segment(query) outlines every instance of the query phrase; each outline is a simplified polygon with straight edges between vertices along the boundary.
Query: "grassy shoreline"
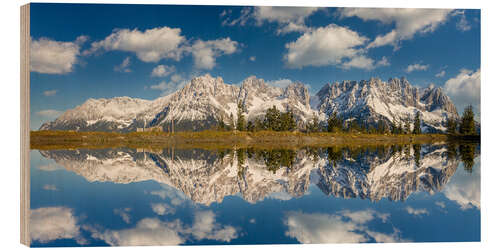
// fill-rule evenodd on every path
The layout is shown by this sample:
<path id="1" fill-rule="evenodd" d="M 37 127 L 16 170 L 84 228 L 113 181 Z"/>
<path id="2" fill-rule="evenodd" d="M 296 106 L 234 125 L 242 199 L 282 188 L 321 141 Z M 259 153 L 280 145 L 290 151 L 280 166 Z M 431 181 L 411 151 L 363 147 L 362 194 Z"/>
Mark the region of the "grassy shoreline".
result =
<path id="1" fill-rule="evenodd" d="M 173 134 L 162 132 L 133 132 L 127 133 L 105 132 L 46 131 L 30 131 L 30 145 L 31 149 L 47 150 L 52 149 L 107 148 L 127 147 L 132 148 L 199 148 L 208 149 L 249 147 L 260 148 L 289 148 L 314 147 L 325 147 L 347 145 L 357 145 L 361 146 L 370 145 L 444 143 L 451 140 L 456 141 L 466 140 L 471 141 L 479 141 L 479 137 L 448 136 L 443 134 L 425 134 L 415 135 L 411 134 L 403 135 L 381 134 L 335 133 L 320 132 L 316 133 L 286 132 L 262 131 L 255 132 L 223 131 L 177 132 Z"/>

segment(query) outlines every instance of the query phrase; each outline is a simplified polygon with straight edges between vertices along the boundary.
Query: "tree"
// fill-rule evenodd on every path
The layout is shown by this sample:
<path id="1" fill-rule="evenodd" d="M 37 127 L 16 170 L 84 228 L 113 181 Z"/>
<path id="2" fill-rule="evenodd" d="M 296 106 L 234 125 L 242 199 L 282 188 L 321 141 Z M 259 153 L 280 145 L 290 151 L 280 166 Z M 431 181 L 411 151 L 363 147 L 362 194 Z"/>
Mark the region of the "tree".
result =
<path id="1" fill-rule="evenodd" d="M 388 129 L 386 123 L 382 120 L 380 119 L 377 124 L 377 132 L 380 134 L 384 134 Z"/>
<path id="2" fill-rule="evenodd" d="M 277 106 L 273 106 L 272 108 L 268 109 L 265 115 L 264 122 L 265 128 L 269 130 L 278 131 L 279 131 L 280 127 L 280 121 L 279 123 L 280 114 L 279 110 L 275 107 Z"/>
<path id="3" fill-rule="evenodd" d="M 457 121 L 455 119 L 451 118 L 450 117 L 447 121 L 446 127 L 446 131 L 448 134 L 452 134 L 452 135 L 456 133 L 457 131 Z"/>
<path id="4" fill-rule="evenodd" d="M 292 112 L 290 111 L 286 111 L 288 112 L 282 113 L 280 115 L 280 120 L 279 118 L 280 127 L 280 131 L 292 131 L 296 129 L 297 125 L 294 117 Z"/>
<path id="5" fill-rule="evenodd" d="M 474 116 L 472 105 L 468 105 L 465 109 L 460 122 L 459 132 L 462 134 L 468 135 L 472 135 L 476 134 Z"/>
<path id="6" fill-rule="evenodd" d="M 342 122 L 340 118 L 338 116 L 337 111 L 333 111 L 335 112 L 331 113 L 328 119 L 327 130 L 329 132 L 337 132 L 342 129 Z"/>
<path id="7" fill-rule="evenodd" d="M 230 119 L 229 130 L 231 130 L 231 131 L 235 129 L 234 124 L 234 117 L 232 113 L 231 112 Z"/>
<path id="8" fill-rule="evenodd" d="M 254 125 L 252 121 L 248 121 L 247 123 L 246 130 L 249 131 L 254 132 L 256 130 L 256 126 Z"/>
<path id="9" fill-rule="evenodd" d="M 420 112 L 417 112 L 415 117 L 414 119 L 414 123 L 413 134 L 421 134 L 421 121 Z"/>
<path id="10" fill-rule="evenodd" d="M 411 133 L 411 127 L 410 123 L 411 123 L 409 118 L 407 118 L 405 119 L 404 128 L 404 133 L 407 134 Z"/>
<path id="11" fill-rule="evenodd" d="M 237 120 L 237 127 L 236 125 L 237 130 L 242 131 L 244 131 L 246 128 L 246 122 L 245 118 L 243 114 L 243 105 L 241 101 L 238 103 Z"/>
<path id="12" fill-rule="evenodd" d="M 222 131 L 226 129 L 226 124 L 224 122 L 223 117 L 224 116 L 220 115 L 217 120 L 217 129 Z"/>

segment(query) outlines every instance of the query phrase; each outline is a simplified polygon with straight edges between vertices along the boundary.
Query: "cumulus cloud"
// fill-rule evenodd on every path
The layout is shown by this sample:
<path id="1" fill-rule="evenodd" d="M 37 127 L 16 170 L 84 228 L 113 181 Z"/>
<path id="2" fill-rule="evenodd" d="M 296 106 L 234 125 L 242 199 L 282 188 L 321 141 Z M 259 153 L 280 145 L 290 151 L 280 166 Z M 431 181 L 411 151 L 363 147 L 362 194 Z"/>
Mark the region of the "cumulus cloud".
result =
<path id="1" fill-rule="evenodd" d="M 106 51 L 117 50 L 135 53 L 139 59 L 145 62 L 157 62 L 161 59 L 169 58 L 170 59 L 180 60 L 183 51 L 179 46 L 187 39 L 181 35 L 181 29 L 177 28 L 163 27 L 159 27 L 141 31 L 137 29 L 116 29 L 108 36 L 104 40 L 93 42 L 91 48 L 83 53 L 85 54 L 89 54 L 97 52 L 101 50 Z"/>
<path id="2" fill-rule="evenodd" d="M 129 68 L 130 64 L 130 57 L 126 57 L 122 62 L 121 64 L 114 67 L 114 71 L 120 72 L 124 72 L 128 73 L 131 72 L 131 69 Z"/>
<path id="3" fill-rule="evenodd" d="M 396 228 L 392 234 L 386 234 L 367 229 L 366 223 L 372 221 L 376 218 L 381 218 L 385 222 L 389 215 L 387 214 L 379 214 L 372 210 L 366 210 L 353 212 L 349 211 L 341 211 L 336 214 L 306 213 L 293 211 L 288 213 L 285 218 L 285 226 L 289 227 L 285 233 L 287 236 L 295 238 L 302 243 L 358 243 L 373 240 L 377 242 L 399 242 L 404 240 L 399 237 L 399 232 Z"/>
<path id="4" fill-rule="evenodd" d="M 304 32 L 311 29 L 305 25 L 305 20 L 319 9 L 315 7 L 284 7 L 260 6 L 259 7 L 247 8 L 243 8 L 238 17 L 232 20 L 227 12 L 223 11 L 224 15 L 220 15 L 225 18 L 221 24 L 230 26 L 239 25 L 246 25 L 250 19 L 254 21 L 255 25 L 260 26 L 266 23 L 277 23 L 278 27 L 276 31 L 277 34 L 284 34 L 292 32 Z"/>
<path id="5" fill-rule="evenodd" d="M 191 226 L 183 225 L 178 219 L 170 222 L 166 221 L 162 221 L 156 218 L 146 218 L 139 221 L 135 227 L 127 229 L 117 230 L 100 230 L 94 227 L 86 226 L 85 229 L 91 232 L 91 237 L 100 239 L 113 246 L 140 246 L 163 245 L 176 245 L 181 244 L 192 238 L 199 240 L 208 239 L 228 242 L 237 237 L 237 231 L 234 227 L 226 225 L 222 225 L 216 222 L 214 213 L 210 211 L 197 211 L 194 216 L 194 221 Z"/>
<path id="6" fill-rule="evenodd" d="M 44 96 L 48 96 L 46 97 L 57 95 L 55 94 L 59 91 L 57 90 L 46 90 L 48 91 L 44 91 L 43 94 Z"/>
<path id="7" fill-rule="evenodd" d="M 444 77 L 446 73 L 446 72 L 447 71 L 443 70 L 441 71 L 434 76 L 436 77 Z"/>
<path id="8" fill-rule="evenodd" d="M 390 62 L 388 61 L 387 57 L 383 56 L 377 63 L 376 66 L 390 66 Z"/>
<path id="9" fill-rule="evenodd" d="M 232 226 L 218 224 L 215 220 L 215 214 L 211 211 L 200 211 L 195 213 L 195 217 L 194 222 L 192 226 L 188 231 L 198 240 L 205 239 L 209 239 L 227 242 L 230 242 L 232 239 L 237 238 L 237 230 Z"/>
<path id="10" fill-rule="evenodd" d="M 88 38 L 85 36 L 80 36 L 74 41 L 68 42 L 56 41 L 46 38 L 32 39 L 30 46 L 30 71 L 35 72 L 49 74 L 65 74 L 73 71 L 75 65 L 78 61 L 78 57 L 80 54 L 80 47 Z"/>
<path id="11" fill-rule="evenodd" d="M 420 209 L 416 209 L 410 206 L 408 206 L 405 208 L 408 214 L 416 216 L 427 215 L 430 213 L 424 208 Z"/>
<path id="12" fill-rule="evenodd" d="M 459 173 L 455 174 L 452 180 L 445 187 L 443 191 L 444 195 L 450 200 L 456 202 L 460 207 L 463 210 L 475 208 L 480 209 L 481 188 L 480 163 L 480 157 L 478 157 L 473 160 L 477 163 L 474 166 L 474 170 L 471 174 L 467 173 Z"/>
<path id="13" fill-rule="evenodd" d="M 435 204 L 439 207 L 444 209 L 446 207 L 445 203 L 440 201 L 436 201 Z"/>
<path id="14" fill-rule="evenodd" d="M 471 27 L 465 15 L 465 10 L 456 10 L 451 14 L 454 16 L 458 16 L 459 20 L 456 25 L 457 29 L 461 31 L 467 31 L 471 29 Z"/>
<path id="15" fill-rule="evenodd" d="M 468 105 L 472 105 L 480 111 L 480 91 L 481 85 L 480 83 L 481 73 L 479 68 L 475 72 L 471 70 L 466 69 L 462 69 L 458 75 L 446 81 L 444 88 L 446 93 L 453 101 L 457 107 L 458 110 L 463 110 L 464 107 Z"/>
<path id="16" fill-rule="evenodd" d="M 62 111 L 52 109 L 48 109 L 46 110 L 42 110 L 35 113 L 38 115 L 47 118 L 52 118 L 50 119 L 56 118 L 62 114 L 64 112 Z"/>
<path id="17" fill-rule="evenodd" d="M 169 222 L 163 222 L 158 219 L 152 218 L 146 218 L 139 221 L 135 227 L 133 228 L 118 230 L 107 230 L 101 231 L 95 228 L 88 226 L 84 228 L 90 232 L 93 238 L 100 239 L 112 246 L 146 246 L 157 245 L 155 246 L 164 245 L 177 245 L 185 242 L 185 239 L 180 236 L 178 232 L 181 231 L 180 223 L 179 221 Z"/>
<path id="18" fill-rule="evenodd" d="M 160 197 L 160 198 L 166 200 L 164 199 L 169 198 L 169 203 L 174 206 L 180 205 L 181 204 L 187 199 L 188 199 L 183 192 L 165 184 L 162 184 L 162 189 L 158 190 L 154 190 L 150 192 L 151 195 L 155 195 Z"/>
<path id="19" fill-rule="evenodd" d="M 77 218 L 73 214 L 73 210 L 65 207 L 42 207 L 44 208 L 32 209 L 30 213 L 30 236 L 32 240 L 41 242 L 42 243 L 46 243 L 54 240 L 63 239 L 75 239 L 80 244 L 85 244 L 86 240 L 81 236 Z"/>
<path id="20" fill-rule="evenodd" d="M 189 81 L 185 79 L 179 75 L 175 74 L 170 77 L 170 81 L 162 81 L 159 83 L 155 85 L 151 85 L 150 88 L 154 90 L 158 90 L 162 91 L 161 95 L 164 96 L 172 93 L 185 86 L 188 82 Z"/>
<path id="21" fill-rule="evenodd" d="M 250 61 L 255 62 L 256 61 L 256 57 L 254 56 L 250 56 L 249 59 Z"/>
<path id="22" fill-rule="evenodd" d="M 350 61 L 344 62 L 341 67 L 345 69 L 356 68 L 371 70 L 371 69 L 375 68 L 374 61 L 374 60 L 363 55 L 359 55 L 361 56 L 357 56 L 350 59 Z"/>
<path id="23" fill-rule="evenodd" d="M 130 213 L 132 209 L 130 208 L 117 208 L 113 210 L 113 213 L 121 217 L 123 221 L 129 224 L 131 220 L 129 212 Z"/>
<path id="24" fill-rule="evenodd" d="M 401 41 L 412 39 L 417 34 L 422 34 L 434 32 L 438 27 L 446 21 L 452 10 L 446 9 L 412 9 L 376 8 L 343 8 L 339 10 L 340 17 L 344 18 L 349 17 L 357 17 L 365 21 L 376 21 L 388 25 L 394 24 L 395 28 L 386 34 L 377 36 L 367 47 L 368 48 L 378 47 L 388 45 L 392 45 L 397 49 Z"/>
<path id="25" fill-rule="evenodd" d="M 201 69 L 211 69 L 215 67 L 216 63 L 215 59 L 223 55 L 227 55 L 232 54 L 236 52 L 239 44 L 235 41 L 233 41 L 229 38 L 225 38 L 223 39 L 212 40 L 206 41 L 198 40 L 191 46 L 190 50 L 193 55 L 196 68 Z"/>
<path id="26" fill-rule="evenodd" d="M 43 171 L 50 171 L 48 172 L 53 171 L 65 169 L 61 166 L 56 164 L 54 164 L 50 163 L 52 164 L 42 165 L 38 166 L 37 168 Z"/>
<path id="27" fill-rule="evenodd" d="M 272 86 L 283 88 L 285 88 L 289 85 L 293 83 L 292 80 L 288 79 L 278 79 L 280 80 L 267 81 L 266 83 Z"/>
<path id="28" fill-rule="evenodd" d="M 416 63 L 414 64 L 408 65 L 406 69 L 404 70 L 408 73 L 410 73 L 414 71 L 426 71 L 429 67 L 429 65 L 425 64 L 427 65 Z"/>
<path id="29" fill-rule="evenodd" d="M 157 65 L 153 70 L 151 74 L 152 77 L 165 77 L 169 75 L 174 72 L 175 72 L 175 68 L 174 66 L 162 65 Z"/>
<path id="30" fill-rule="evenodd" d="M 331 24 L 325 27 L 321 27 L 305 33 L 295 41 L 286 44 L 287 51 L 284 57 L 286 65 L 291 68 L 301 68 L 305 66 L 314 66 L 333 65 L 342 66 L 343 62 L 348 67 L 373 67 L 373 60 L 369 59 L 364 56 L 365 51 L 361 48 L 369 39 L 360 35 L 356 32 L 344 27 Z"/>
<path id="31" fill-rule="evenodd" d="M 163 216 L 161 215 L 171 214 L 175 213 L 175 209 L 169 206 L 168 204 L 164 203 L 153 203 L 152 205 L 151 203 L 152 210 L 157 214 Z"/>

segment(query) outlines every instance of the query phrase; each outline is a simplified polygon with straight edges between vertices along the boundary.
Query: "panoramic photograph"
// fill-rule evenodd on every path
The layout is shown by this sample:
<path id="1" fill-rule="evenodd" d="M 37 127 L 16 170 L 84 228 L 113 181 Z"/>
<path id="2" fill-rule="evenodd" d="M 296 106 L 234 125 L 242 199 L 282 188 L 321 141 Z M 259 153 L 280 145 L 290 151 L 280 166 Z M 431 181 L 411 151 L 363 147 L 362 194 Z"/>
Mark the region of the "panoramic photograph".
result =
<path id="1" fill-rule="evenodd" d="M 182 5 L 64 4 L 30 3 L 29 8 L 29 125 L 29 173 L 28 242 L 33 247 L 205 245 L 435 242 L 481 242 L 481 11 L 477 9 L 438 9 Z"/>

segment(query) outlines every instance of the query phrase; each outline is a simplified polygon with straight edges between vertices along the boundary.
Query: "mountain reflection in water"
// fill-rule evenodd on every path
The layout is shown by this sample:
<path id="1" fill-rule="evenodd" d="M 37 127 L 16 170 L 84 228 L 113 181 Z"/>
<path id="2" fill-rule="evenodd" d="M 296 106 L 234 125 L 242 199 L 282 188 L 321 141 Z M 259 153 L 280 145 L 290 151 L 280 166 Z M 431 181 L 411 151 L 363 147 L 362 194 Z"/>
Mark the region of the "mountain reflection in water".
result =
<path id="1" fill-rule="evenodd" d="M 50 214 L 64 216 L 66 221 L 78 220 L 72 212 L 82 211 L 81 215 L 93 223 L 81 221 L 77 229 L 57 228 L 44 230 L 65 231 L 64 237 L 43 237 L 52 234 L 32 225 L 32 241 L 40 246 L 115 245 L 226 244 L 285 243 L 376 242 L 411 241 L 479 241 L 479 168 L 479 144 L 446 144 L 424 145 L 415 144 L 368 147 L 305 148 L 300 150 L 240 148 L 212 151 L 197 149 L 132 149 L 128 148 L 89 150 L 84 149 L 40 151 L 39 166 L 32 167 L 32 179 L 37 180 L 32 187 L 32 221 L 42 220 Z M 472 224 L 467 230 L 474 230 L 474 234 L 463 232 L 466 238 L 457 233 L 428 235 L 411 226 L 408 216 L 424 223 L 424 216 L 431 217 L 429 205 L 448 215 L 461 218 Z M 89 204 L 95 199 L 104 199 L 107 194 L 106 208 L 92 209 L 122 218 L 120 223 L 91 217 L 91 207 L 66 203 L 71 195 L 80 195 Z M 279 236 L 271 239 L 255 223 L 260 217 L 275 228 Z M 60 180 L 64 176 L 47 174 L 56 171 L 73 174 L 67 178 L 81 179 L 73 184 Z M 336 239 L 319 237 L 325 229 L 331 235 L 340 233 L 346 237 Z M 102 194 L 89 194 L 97 185 L 103 185 Z M 181 213 L 177 206 L 186 206 L 190 204 L 191 213 Z M 397 228 L 394 221 L 388 222 L 389 218 L 397 218 L 402 224 Z M 159 220 L 151 215 L 172 218 L 168 222 Z M 120 200 L 128 192 L 132 192 L 129 199 Z M 135 229 L 118 228 L 135 224 Z M 453 183 L 453 179 L 465 182 L 457 185 Z M 367 225 L 387 232 L 378 232 Z M 235 209 L 244 214 L 236 216 Z M 252 217 L 241 221 L 243 215 Z M 153 190 L 160 185 L 163 190 Z M 152 210 L 145 213 L 145 206 Z M 467 184 L 471 179 L 478 182 Z M 339 222 L 345 226 L 338 229 Z M 170 239 L 164 242 L 165 234 Z M 456 208 L 451 210 L 451 202 Z M 162 202 L 152 201 L 159 198 Z M 200 231 L 207 227 L 211 230 Z"/>

